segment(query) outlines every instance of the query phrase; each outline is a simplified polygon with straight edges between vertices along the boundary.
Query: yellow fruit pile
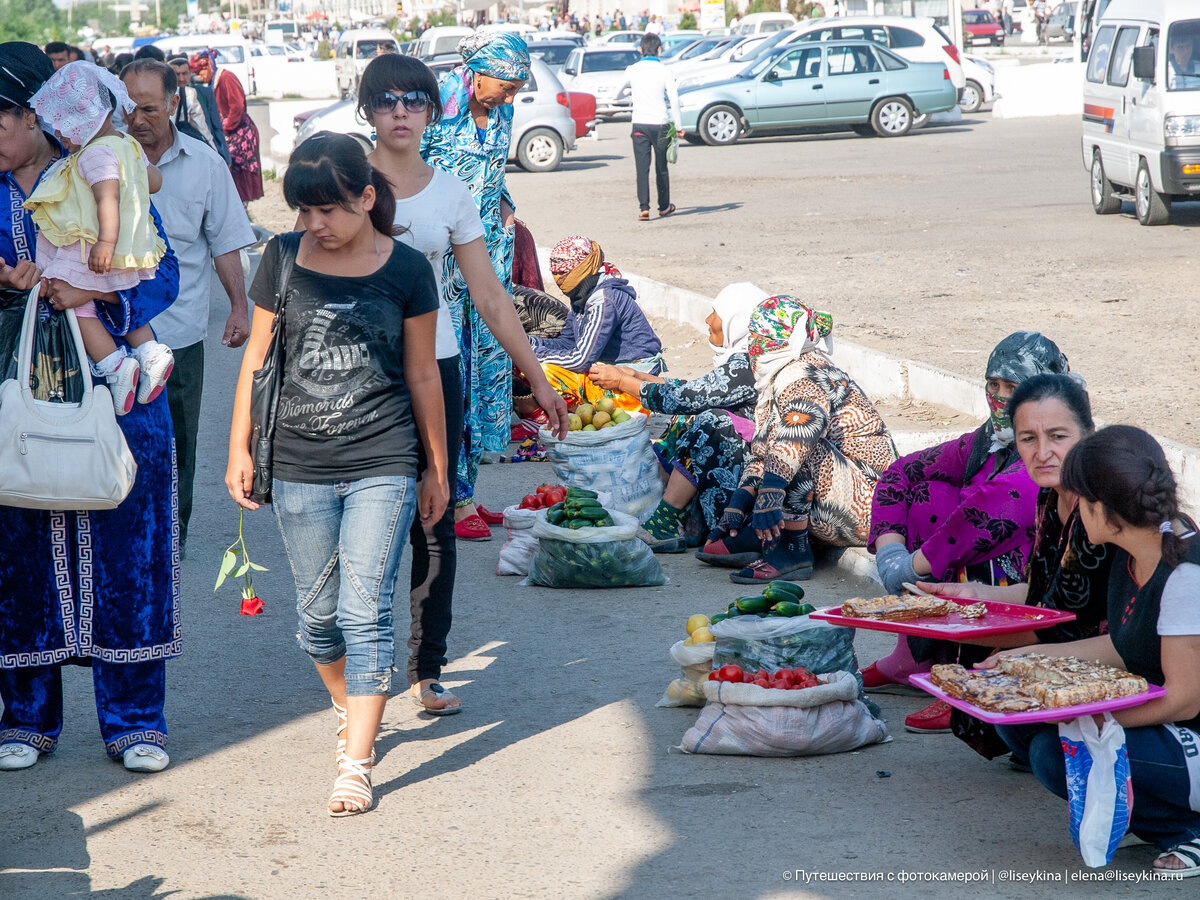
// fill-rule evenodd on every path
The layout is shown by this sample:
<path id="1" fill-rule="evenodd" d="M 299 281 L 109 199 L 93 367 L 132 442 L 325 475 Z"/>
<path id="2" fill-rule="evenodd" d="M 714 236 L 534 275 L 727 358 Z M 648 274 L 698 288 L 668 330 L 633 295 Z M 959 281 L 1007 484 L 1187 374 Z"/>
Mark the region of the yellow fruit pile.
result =
<path id="1" fill-rule="evenodd" d="M 602 398 L 594 405 L 587 403 L 582 404 L 569 414 L 568 418 L 570 431 L 594 431 L 624 423 L 632 417 L 626 410 L 616 408 L 612 399 L 608 398 Z"/>
<path id="2" fill-rule="evenodd" d="M 709 628 L 710 621 L 708 617 L 701 614 L 697 614 L 690 617 L 686 622 L 685 629 L 688 635 L 687 639 L 683 643 L 687 646 L 716 641 Z"/>

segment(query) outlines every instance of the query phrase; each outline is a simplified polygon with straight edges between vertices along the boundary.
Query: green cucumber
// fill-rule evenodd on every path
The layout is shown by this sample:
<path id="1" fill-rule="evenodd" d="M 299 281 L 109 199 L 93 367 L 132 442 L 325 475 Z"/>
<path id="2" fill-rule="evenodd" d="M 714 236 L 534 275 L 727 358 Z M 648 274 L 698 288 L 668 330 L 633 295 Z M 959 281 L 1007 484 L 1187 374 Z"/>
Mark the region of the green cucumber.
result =
<path id="1" fill-rule="evenodd" d="M 772 614 L 788 617 L 792 617 L 806 615 L 814 611 L 814 607 L 809 603 L 800 604 L 790 601 L 781 601 L 772 606 Z"/>
<path id="2" fill-rule="evenodd" d="M 799 603 L 804 599 L 804 590 L 799 586 L 790 582 L 776 580 L 769 583 L 763 590 L 763 595 L 774 602 L 787 601 Z"/>
<path id="3" fill-rule="evenodd" d="M 710 619 L 710 625 L 716 624 L 719 622 L 731 617 L 731 614 L 727 613 L 720 613 L 713 615 Z"/>
<path id="4" fill-rule="evenodd" d="M 608 512 L 602 507 L 586 507 L 578 510 L 578 517 L 593 521 L 598 521 L 609 517 Z"/>
<path id="5" fill-rule="evenodd" d="M 566 511 L 557 505 L 547 512 L 547 522 L 552 525 L 561 525 L 566 518 Z"/>
<path id="6" fill-rule="evenodd" d="M 736 607 L 741 614 L 754 614 L 767 612 L 773 604 L 771 600 L 763 595 L 740 597 L 735 601 Z"/>
<path id="7" fill-rule="evenodd" d="M 597 499 L 598 495 L 595 491 L 574 487 L 569 487 L 567 491 L 567 499 L 577 498 L 590 499 Z"/>

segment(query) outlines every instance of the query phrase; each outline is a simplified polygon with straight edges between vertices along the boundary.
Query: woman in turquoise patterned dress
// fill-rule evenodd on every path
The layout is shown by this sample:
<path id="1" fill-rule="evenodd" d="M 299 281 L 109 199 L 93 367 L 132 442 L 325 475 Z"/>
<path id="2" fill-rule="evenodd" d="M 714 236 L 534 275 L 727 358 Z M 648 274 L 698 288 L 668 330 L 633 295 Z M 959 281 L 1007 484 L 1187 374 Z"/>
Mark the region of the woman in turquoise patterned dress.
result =
<path id="1" fill-rule="evenodd" d="M 514 243 L 515 206 L 506 188 L 505 169 L 510 147 L 513 99 L 530 75 L 527 43 L 514 33 L 474 33 L 457 46 L 465 64 L 441 76 L 440 85 L 443 116 L 426 130 L 420 151 L 427 162 L 467 182 L 483 222 L 485 243 L 500 283 L 511 293 Z M 502 519 L 475 505 L 474 490 L 481 453 L 505 451 L 510 438 L 512 362 L 475 309 L 453 253 L 446 255 L 440 282 L 459 338 L 463 371 L 465 426 L 455 485 L 455 528 L 458 538 L 485 539 L 491 536 L 485 516 L 497 525 Z"/>

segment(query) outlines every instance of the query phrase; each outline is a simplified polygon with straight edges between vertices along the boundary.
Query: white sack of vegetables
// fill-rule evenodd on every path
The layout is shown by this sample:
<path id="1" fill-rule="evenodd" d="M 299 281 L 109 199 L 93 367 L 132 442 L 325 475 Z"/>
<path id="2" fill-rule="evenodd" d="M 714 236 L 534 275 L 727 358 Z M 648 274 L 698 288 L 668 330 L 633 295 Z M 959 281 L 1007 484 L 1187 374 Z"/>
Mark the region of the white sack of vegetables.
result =
<path id="1" fill-rule="evenodd" d="M 836 672 L 819 676 L 823 684 L 800 690 L 770 690 L 747 684 L 728 684 L 711 681 L 705 683 L 704 690 L 710 701 L 701 712 L 697 721 L 684 736 L 680 749 L 688 753 L 777 757 L 807 756 L 849 751 L 862 746 L 890 740 L 885 724 L 877 718 L 858 700 L 858 681 L 849 672 Z"/>
<path id="2" fill-rule="evenodd" d="M 603 526 L 580 524 L 576 527 L 564 527 L 547 522 L 547 510 L 539 510 L 532 531 L 539 543 L 538 550 L 530 564 L 529 575 L 521 584 L 560 588 L 588 588 L 658 586 L 668 582 L 650 548 L 636 537 L 639 520 L 615 510 L 607 509 L 607 515 L 614 524 Z"/>
<path id="3" fill-rule="evenodd" d="M 651 514 L 661 499 L 663 488 L 658 460 L 651 447 L 645 414 L 633 412 L 626 421 L 593 431 L 569 431 L 565 439 L 561 441 L 544 429 L 539 432 L 539 439 L 547 449 L 547 459 L 552 463 L 556 477 L 565 485 L 606 492 L 611 495 L 611 510 L 633 516 L 640 522 Z"/>

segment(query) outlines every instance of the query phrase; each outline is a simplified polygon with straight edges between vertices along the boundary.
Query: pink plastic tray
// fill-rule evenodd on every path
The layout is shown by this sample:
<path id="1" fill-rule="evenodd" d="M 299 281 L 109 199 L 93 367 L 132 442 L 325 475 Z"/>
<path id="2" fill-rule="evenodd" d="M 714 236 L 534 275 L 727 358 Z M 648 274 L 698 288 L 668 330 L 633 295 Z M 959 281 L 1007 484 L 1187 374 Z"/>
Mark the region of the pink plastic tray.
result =
<path id="1" fill-rule="evenodd" d="M 1143 693 L 1108 700 L 1072 706 L 1012 713 L 1000 713 L 983 710 L 966 701 L 950 696 L 932 683 L 928 674 L 917 674 L 909 677 L 910 683 L 976 718 L 991 723 L 1009 725 L 1059 721 L 1137 706 L 1166 695 L 1166 690 L 1162 686 L 1152 685 Z"/>
<path id="2" fill-rule="evenodd" d="M 811 618 L 824 620 L 836 625 L 926 637 L 957 639 L 968 637 L 972 639 L 1039 629 L 1074 620 L 1074 613 L 1038 607 L 994 601 L 978 601 L 959 598 L 946 598 L 960 605 L 983 602 L 988 609 L 987 615 L 977 619 L 965 618 L 954 612 L 944 616 L 905 621 L 885 621 L 844 616 L 840 614 L 840 606 L 821 609 L 810 614 Z"/>

